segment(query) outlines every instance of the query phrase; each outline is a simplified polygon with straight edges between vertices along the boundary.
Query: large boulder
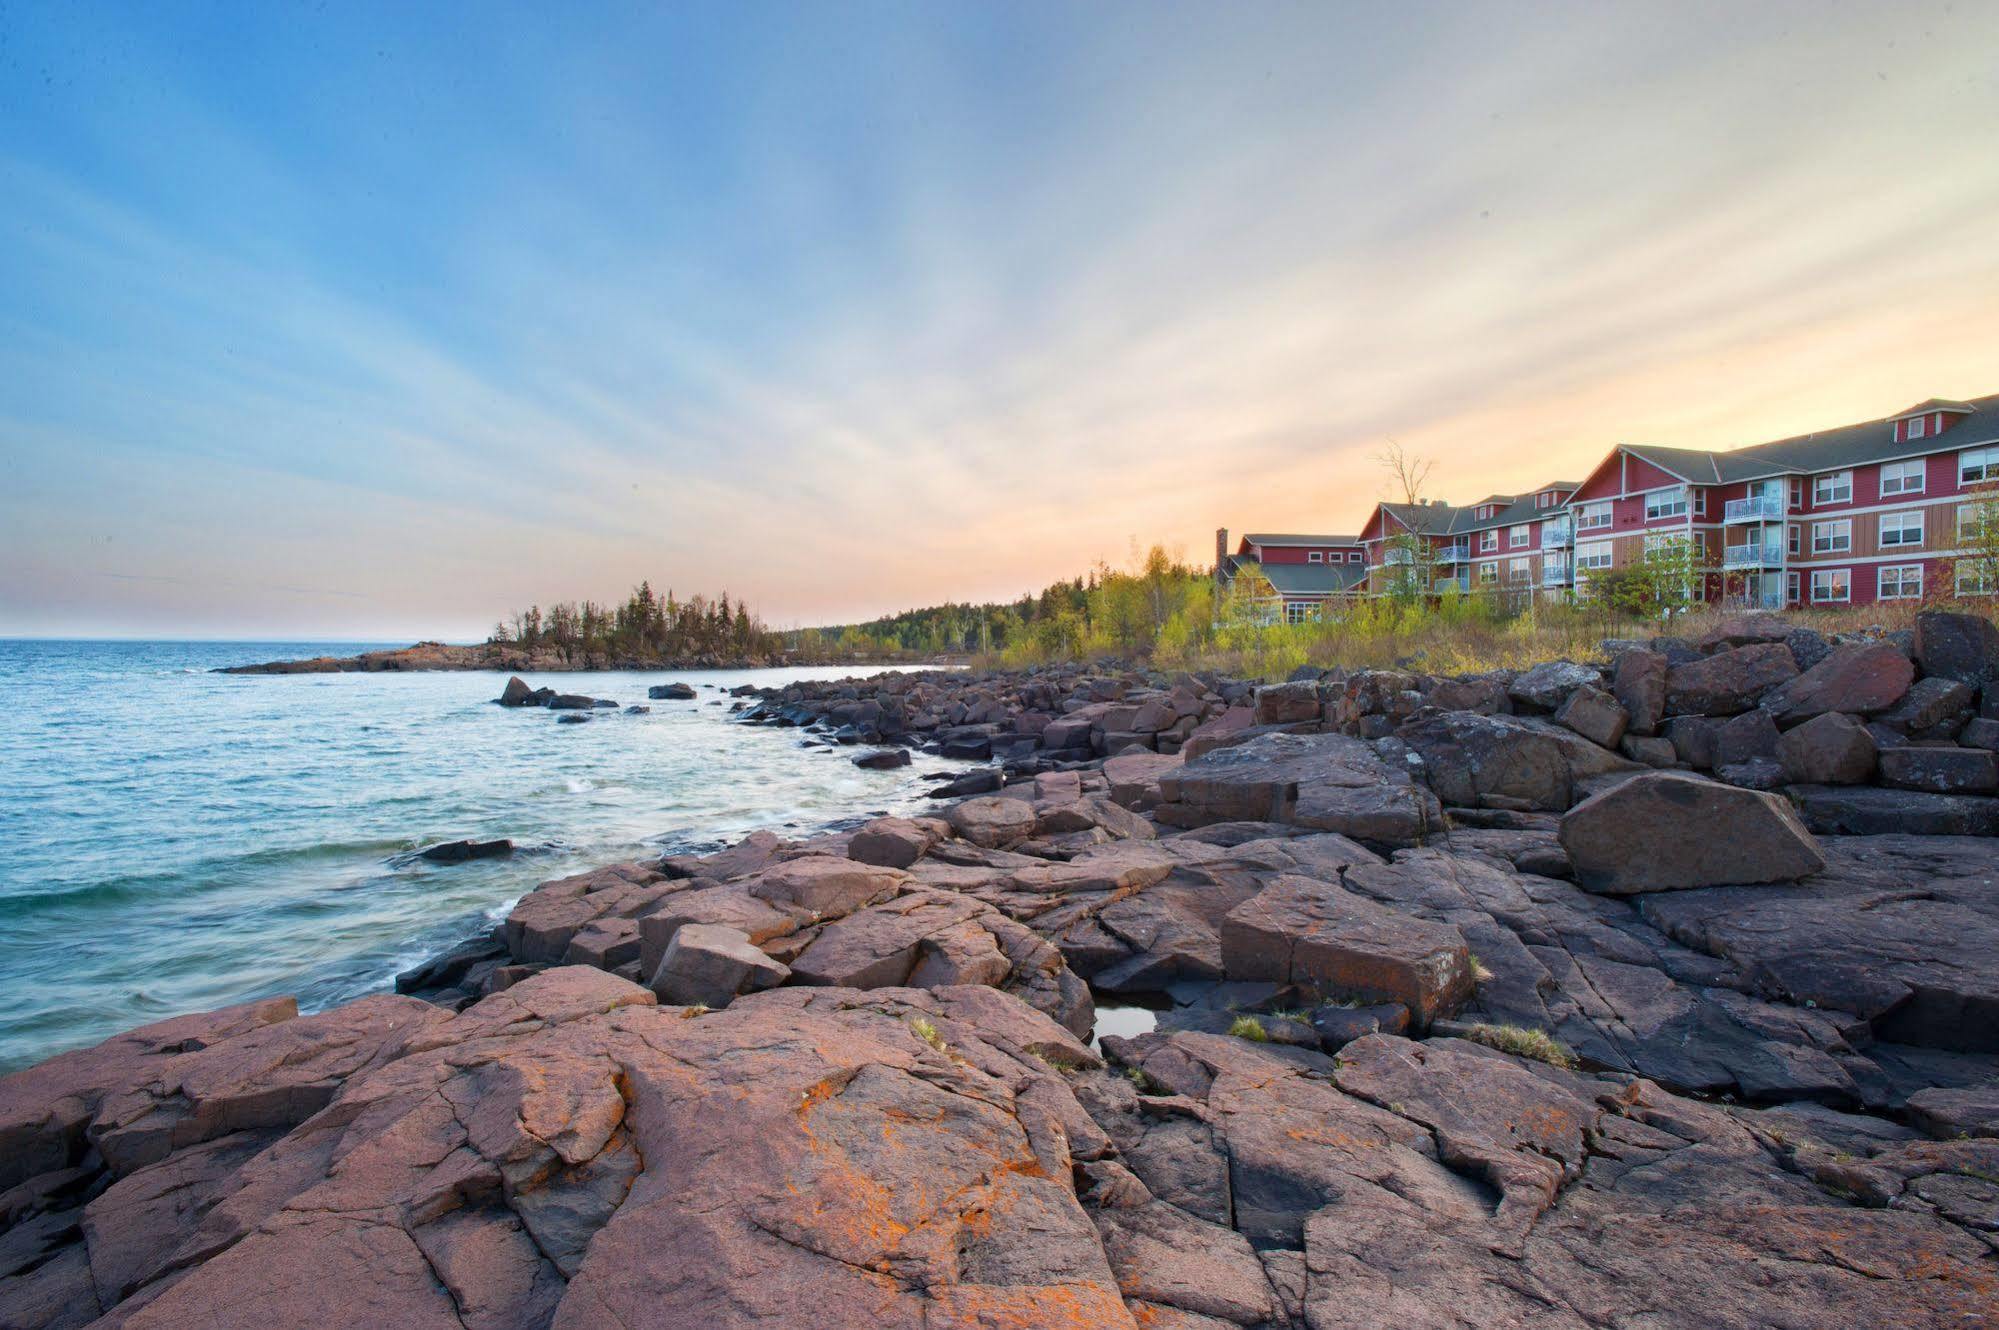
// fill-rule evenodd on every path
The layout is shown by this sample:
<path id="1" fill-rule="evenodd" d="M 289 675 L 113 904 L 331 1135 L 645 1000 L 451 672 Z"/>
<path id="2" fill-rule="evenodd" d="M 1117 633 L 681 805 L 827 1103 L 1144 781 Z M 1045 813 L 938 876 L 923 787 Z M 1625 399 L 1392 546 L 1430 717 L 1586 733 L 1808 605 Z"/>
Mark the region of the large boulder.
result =
<path id="1" fill-rule="evenodd" d="M 1865 714 L 1885 710 L 1900 701 L 1914 679 L 1914 666 L 1900 649 L 1886 642 L 1851 643 L 1834 648 L 1821 662 L 1771 692 L 1763 703 L 1782 724 L 1796 723 L 1827 712 Z"/>
<path id="2" fill-rule="evenodd" d="M 1919 738 L 1952 738 L 1970 716 L 1976 701 L 1976 688 L 1959 680 L 1938 676 L 1916 679 L 1898 704 L 1874 717 L 1875 723 L 1904 734 Z"/>
<path id="3" fill-rule="evenodd" d="M 1258 725 L 1274 725 L 1318 722 L 1322 717 L 1323 711 L 1316 681 L 1299 681 L 1260 687 L 1255 694 L 1254 723 Z"/>
<path id="4" fill-rule="evenodd" d="M 1559 837 L 1573 864 L 1577 884 L 1599 894 L 1618 895 L 1725 884 L 1791 881 L 1820 871 L 1825 861 L 1814 839 L 1785 800 L 1769 793 L 1730 787 L 1685 774 L 1659 771 L 1633 777 L 1580 803 L 1563 817 Z"/>
<path id="5" fill-rule="evenodd" d="M 1779 732 L 1768 712 L 1753 710 L 1730 718 L 1722 723 L 1716 731 L 1713 764 L 1717 771 L 1758 759 L 1775 758 L 1778 752 Z"/>
<path id="6" fill-rule="evenodd" d="M 1782 641 L 1727 649 L 1671 667 L 1667 673 L 1665 704 L 1666 714 L 1725 716 L 1748 710 L 1773 689 L 1799 675 L 1795 659 Z"/>
<path id="7" fill-rule="evenodd" d="M 1594 687 L 1602 681 L 1596 668 L 1565 661 L 1552 661 L 1538 664 L 1518 675 L 1507 685 L 1507 694 L 1514 701 L 1546 711 L 1556 711 L 1572 693 L 1582 687 Z"/>
<path id="8" fill-rule="evenodd" d="M 1294 823 L 1359 835 L 1378 844 L 1415 844 L 1441 823 L 1435 796 L 1415 784 L 1407 773 L 1384 762 L 1367 743 L 1345 735 L 1268 733 L 1247 742 L 1212 751 L 1160 775 L 1161 802 L 1154 815 L 1169 826 L 1196 827 L 1232 821 Z"/>
<path id="9" fill-rule="evenodd" d="M 1563 726 L 1541 717 L 1445 713 L 1417 720 L 1398 729 L 1394 737 L 1421 759 L 1420 774 L 1445 805 L 1519 811 L 1563 811 L 1575 801 L 1578 783 L 1593 777 L 1636 769 L 1634 764 Z"/>
<path id="10" fill-rule="evenodd" d="M 712 1008 L 726 1007 L 739 994 L 780 985 L 790 976 L 790 970 L 753 945 L 745 933 L 725 926 L 689 924 L 677 930 L 648 986 L 662 1001 L 685 1006 L 702 1005 Z"/>
<path id="11" fill-rule="evenodd" d="M 1781 734 L 1777 743 L 1777 755 L 1788 781 L 1794 784 L 1855 785 L 1869 781 L 1876 765 L 1877 745 L 1865 726 L 1851 716 L 1836 712 L 1823 714 Z"/>
<path id="12" fill-rule="evenodd" d="M 1664 713 L 1668 672 L 1666 656 L 1648 649 L 1631 649 L 1618 655 L 1612 667 L 1611 692 L 1628 715 L 1630 732 L 1643 736 L 1656 733 Z"/>
<path id="13" fill-rule="evenodd" d="M 497 702 L 502 706 L 517 707 L 531 705 L 534 700 L 534 691 L 519 676 L 513 676 L 508 679 Z"/>
<path id="14" fill-rule="evenodd" d="M 1037 816 L 1032 806 L 1024 800 L 1005 796 L 975 797 L 953 806 L 946 812 L 946 819 L 959 836 L 985 848 L 1003 848 L 1031 837 L 1037 828 Z"/>
<path id="15" fill-rule="evenodd" d="M 1971 795 L 1954 795 L 1872 786 L 1796 785 L 1789 790 L 1808 828 L 1821 835 L 1875 836 L 1902 833 L 1914 835 L 1999 837 L 1999 798 Z"/>
<path id="16" fill-rule="evenodd" d="M 690 700 L 696 696 L 695 688 L 684 682 L 673 682 L 666 684 L 649 686 L 647 695 L 650 700 Z"/>
<path id="17" fill-rule="evenodd" d="M 772 866 L 748 880 L 747 894 L 806 921 L 842 917 L 895 892 L 908 878 L 896 869 L 825 855 L 807 855 Z"/>
<path id="18" fill-rule="evenodd" d="M 1163 775 L 1178 768 L 1182 763 L 1182 757 L 1140 750 L 1112 757 L 1106 760 L 1102 769 L 1112 799 L 1123 807 L 1142 810 L 1152 808 L 1161 798 L 1160 780 Z"/>
<path id="19" fill-rule="evenodd" d="M 1999 791 L 1999 753 L 1983 749 L 1914 745 L 1883 749 L 1878 756 L 1882 783 L 1892 787 L 1943 794 L 1991 794 Z"/>
<path id="20" fill-rule="evenodd" d="M 857 862 L 896 869 L 907 869 L 943 838 L 946 828 L 933 819 L 918 820 L 892 817 L 873 820 L 853 833 L 848 844 L 848 856 Z"/>
<path id="21" fill-rule="evenodd" d="M 1585 685 L 1570 693 L 1555 714 L 1556 722 L 1605 748 L 1615 748 L 1628 728 L 1629 719 L 1623 707 L 1612 695 L 1593 685 Z"/>
<path id="22" fill-rule="evenodd" d="M 1925 675 L 1952 679 L 1974 686 L 1999 681 L 1999 629 L 1989 617 L 1968 613 L 1927 610 L 1916 617 L 1914 656 Z"/>
<path id="23" fill-rule="evenodd" d="M 1419 1027 L 1455 1013 L 1471 996 L 1474 984 L 1468 948 L 1456 928 L 1402 913 L 1333 884 L 1289 873 L 1229 912 L 1220 929 L 1222 962 L 1229 980 L 1264 980 L 1303 987 L 1318 996 L 1404 1004 Z"/>

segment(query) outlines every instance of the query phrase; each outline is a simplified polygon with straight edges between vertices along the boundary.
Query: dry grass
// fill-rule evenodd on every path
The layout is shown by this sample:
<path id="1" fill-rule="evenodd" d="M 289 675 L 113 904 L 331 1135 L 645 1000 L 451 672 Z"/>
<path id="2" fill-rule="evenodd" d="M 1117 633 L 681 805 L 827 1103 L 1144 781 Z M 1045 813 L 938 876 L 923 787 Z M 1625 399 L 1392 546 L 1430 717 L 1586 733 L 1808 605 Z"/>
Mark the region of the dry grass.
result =
<path id="1" fill-rule="evenodd" d="M 1589 607 L 1547 606 L 1507 616 L 1474 599 L 1441 609 L 1369 601 L 1333 621 L 1224 630 L 1195 649 L 1152 652 L 1151 663 L 1157 668 L 1210 670 L 1237 677 L 1280 681 L 1298 668 L 1406 669 L 1439 676 L 1474 674 L 1501 669 L 1520 670 L 1549 660 L 1602 660 L 1602 641 L 1672 636 L 1696 639 L 1742 610 L 1703 606 L 1665 620 L 1636 619 Z M 1784 612 L 1786 621 L 1827 634 L 1908 629 L 1926 604 L 1911 602 L 1832 609 L 1803 609 Z M 1974 608 L 1964 602 L 1948 601 L 1944 608 Z"/>
<path id="2" fill-rule="evenodd" d="M 937 1051 L 944 1052 L 948 1049 L 946 1042 L 934 1023 L 924 1016 L 916 1016 L 909 1021 L 911 1031 Z"/>
<path id="3" fill-rule="evenodd" d="M 1514 1055 L 1533 1059 L 1564 1070 L 1573 1070 L 1577 1064 L 1576 1057 L 1570 1049 L 1544 1031 L 1517 1026 L 1480 1023 L 1470 1027 L 1461 1037 L 1494 1049 Z"/>
<path id="4" fill-rule="evenodd" d="M 1255 1017 L 1245 1015 L 1236 1017 L 1230 1025 L 1229 1032 L 1231 1036 L 1255 1042 L 1267 1042 L 1268 1035 L 1261 1021 Z"/>

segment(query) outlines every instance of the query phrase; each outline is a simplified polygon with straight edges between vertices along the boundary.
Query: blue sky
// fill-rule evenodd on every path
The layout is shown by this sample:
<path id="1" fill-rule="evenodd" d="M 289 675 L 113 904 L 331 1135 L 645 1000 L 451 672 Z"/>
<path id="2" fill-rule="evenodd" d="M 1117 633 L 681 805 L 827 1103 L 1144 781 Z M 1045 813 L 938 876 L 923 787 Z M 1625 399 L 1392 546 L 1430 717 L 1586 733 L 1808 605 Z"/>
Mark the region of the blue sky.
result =
<path id="1" fill-rule="evenodd" d="M 618 596 L 636 580 L 747 596 L 775 623 L 836 621 L 949 598 L 1008 597 L 1155 539 L 1205 558 L 1215 529 L 1352 529 L 1384 486 L 1373 457 L 1389 439 L 1436 459 L 1439 495 L 1460 500 L 1582 471 L 1616 440 L 1719 447 L 1885 414 L 1922 397 L 1999 391 L 1999 7 L 1982 5 L 370 5 L 0 4 L 0 633 L 471 635 L 529 599 Z"/>

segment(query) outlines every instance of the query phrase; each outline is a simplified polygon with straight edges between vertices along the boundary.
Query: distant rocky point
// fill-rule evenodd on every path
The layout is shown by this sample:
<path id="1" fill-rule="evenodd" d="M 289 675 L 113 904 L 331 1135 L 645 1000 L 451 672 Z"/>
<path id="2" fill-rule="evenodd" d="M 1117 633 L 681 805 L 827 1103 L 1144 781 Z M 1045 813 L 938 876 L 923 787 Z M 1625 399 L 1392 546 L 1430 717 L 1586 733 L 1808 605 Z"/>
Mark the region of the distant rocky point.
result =
<path id="1" fill-rule="evenodd" d="M 690 657 L 668 657 L 644 653 L 617 654 L 600 651 L 573 651 L 553 646 L 524 647 L 503 641 L 461 646 L 426 640 L 405 648 L 368 652 L 348 657 L 323 656 L 217 668 L 214 673 L 267 675 L 362 672 L 470 671 L 557 672 L 645 669 L 718 668 L 758 668 L 795 662 L 758 656 L 735 657 L 707 654 Z"/>

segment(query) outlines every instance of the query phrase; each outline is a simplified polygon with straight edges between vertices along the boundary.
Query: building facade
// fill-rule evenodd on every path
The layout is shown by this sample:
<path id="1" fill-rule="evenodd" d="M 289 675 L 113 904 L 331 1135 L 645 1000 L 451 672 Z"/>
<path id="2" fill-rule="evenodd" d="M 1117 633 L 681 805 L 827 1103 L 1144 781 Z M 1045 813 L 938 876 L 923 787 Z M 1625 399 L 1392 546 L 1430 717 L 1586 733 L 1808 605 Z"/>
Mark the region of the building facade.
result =
<path id="1" fill-rule="evenodd" d="M 1293 607 L 1358 595 L 1480 593 L 1522 602 L 1568 596 L 1664 547 L 1684 553 L 1691 591 L 1698 599 L 1771 609 L 1995 595 L 1999 581 L 1999 395 L 1965 401 L 1932 399 L 1877 421 L 1726 450 L 1705 451 L 1620 443 L 1580 482 L 1551 481 L 1519 495 L 1491 495 L 1469 506 L 1438 502 L 1376 504 L 1355 537 L 1251 535 L 1231 556 L 1221 533 L 1216 564 L 1255 562 L 1265 574 L 1288 567 L 1340 569 L 1337 590 L 1280 592 L 1285 618 L 1309 617 Z"/>

